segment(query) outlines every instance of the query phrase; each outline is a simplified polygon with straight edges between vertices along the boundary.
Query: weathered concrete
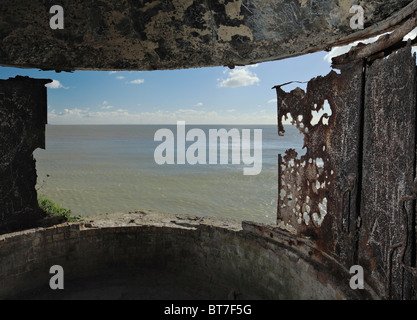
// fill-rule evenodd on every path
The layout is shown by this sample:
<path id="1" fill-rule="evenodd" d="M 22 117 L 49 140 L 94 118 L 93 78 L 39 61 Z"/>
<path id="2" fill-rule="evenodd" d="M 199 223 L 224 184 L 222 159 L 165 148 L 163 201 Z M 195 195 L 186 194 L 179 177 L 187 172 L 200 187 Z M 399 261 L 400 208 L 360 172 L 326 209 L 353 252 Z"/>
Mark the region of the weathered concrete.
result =
<path id="1" fill-rule="evenodd" d="M 81 0 L 63 0 L 51 2 L 40 0 L 2 0 L 0 4 L 0 65 L 61 70 L 98 69 L 148 70 L 227 65 L 242 65 L 284 58 L 327 49 L 332 46 L 364 38 L 391 28 L 412 14 L 416 6 L 412 0 L 379 0 L 358 2 L 365 10 L 365 30 L 351 30 L 350 23 L 352 15 L 349 11 L 355 0 L 333 0 L 329 1 L 315 0 L 218 0 L 204 1 L 200 0 L 142 1 L 122 0 L 118 1 L 104 0 L 94 2 Z M 53 15 L 49 13 L 51 5 L 61 5 L 64 10 L 64 30 L 51 30 L 49 23 Z"/>
<path id="2" fill-rule="evenodd" d="M 45 148 L 45 127 L 47 120 L 46 84 L 52 80 L 34 79 L 23 77 L 17 77 L 9 80 L 0 80 L 0 233 L 33 226 L 34 221 L 42 216 L 37 201 L 37 193 L 35 189 L 37 177 L 35 163 L 32 153 L 38 147 Z"/>
<path id="3" fill-rule="evenodd" d="M 326 168 L 313 171 L 316 182 L 324 185 L 330 175 L 338 175 L 332 193 L 325 189 L 321 200 L 334 200 L 319 220 L 316 211 L 299 221 L 319 222 L 314 227 L 322 227 L 319 233 L 312 225 L 298 227 L 300 234 L 296 235 L 271 226 L 192 217 L 179 217 L 144 211 L 98 219 L 84 224 L 66 224 L 0 236 L 0 298 L 70 298 L 74 297 L 139 298 L 184 298 L 331 299 L 408 298 L 411 278 L 402 274 L 401 255 L 414 267 L 415 249 L 415 214 L 411 214 L 412 222 L 399 220 L 400 196 L 409 195 L 414 162 L 415 127 L 410 127 L 404 144 L 381 140 L 370 154 L 364 154 L 363 164 L 360 143 L 351 160 L 344 163 L 352 153 L 334 132 L 321 136 L 310 127 L 315 143 L 313 152 L 323 155 L 331 148 L 340 159 L 323 158 Z M 94 8 L 82 0 L 60 1 L 65 10 L 65 30 L 49 29 L 49 4 L 42 0 L 20 1 L 3 0 L 0 5 L 0 65 L 61 70 L 98 69 L 145 70 L 245 64 L 284 58 L 320 50 L 387 30 L 410 17 L 416 10 L 417 1 L 369 1 L 361 4 L 366 10 L 365 31 L 352 31 L 349 26 L 349 8 L 355 1 L 341 0 L 325 1 L 301 0 L 263 1 L 259 0 L 215 1 L 99 1 Z M 45 87 L 36 94 L 31 85 L 39 89 L 46 81 L 17 78 L 14 84 L 0 92 L 1 148 L 3 157 L 0 162 L 2 207 L 0 228 L 9 231 L 14 224 L 30 223 L 39 216 L 34 188 L 35 173 L 32 151 L 43 144 L 43 126 L 46 122 Z M 415 67 L 413 63 L 409 80 L 382 95 L 383 99 L 369 109 L 388 114 L 381 104 L 385 100 L 407 101 L 412 103 L 393 106 L 411 111 L 395 115 L 395 128 L 386 128 L 390 135 L 398 135 L 405 113 L 408 126 L 415 123 Z M 343 78 L 347 69 L 343 62 L 368 58 L 369 50 L 360 50 L 344 57 L 342 63 L 342 75 L 330 74 L 327 79 L 336 79 L 353 102 L 339 102 L 330 85 L 318 99 L 314 111 L 319 111 L 325 99 L 329 99 L 335 119 L 344 106 L 353 111 L 364 98 L 358 91 L 364 82 L 347 90 L 351 84 Z M 372 204 L 356 201 L 355 195 L 361 195 L 361 187 L 355 188 L 355 181 L 369 183 L 373 191 L 374 170 L 383 182 L 380 191 L 392 181 L 398 182 L 396 190 L 374 195 Z M 366 267 L 367 277 L 366 290 L 354 291 L 349 288 L 349 266 L 357 261 Z M 404 166 L 387 174 L 377 166 L 389 164 L 383 156 L 387 145 L 394 155 L 398 150 L 408 155 Z M 57 292 L 49 289 L 49 267 L 57 264 L 65 268 L 66 290 Z M 365 70 L 374 76 L 372 91 L 374 96 L 381 76 L 388 80 L 392 72 L 400 79 L 401 68 L 378 69 L 379 61 L 374 66 Z M 411 19 L 384 44 L 376 47 L 384 57 L 384 51 L 416 23 Z M 328 122 L 354 131 L 351 122 L 339 118 Z M 363 223 L 361 239 L 357 239 L 361 221 L 357 208 L 370 215 Z M 373 210 L 386 200 L 385 194 L 390 194 L 387 210 Z M 403 251 L 394 255 L 396 265 L 391 269 L 390 255 L 401 246 Z M 281 217 L 298 224 L 290 211 Z M 362 118 L 354 111 L 355 129 Z M 374 123 L 387 122 L 392 118 L 380 117 Z M 351 232 L 353 226 L 355 234 L 344 237 L 343 232 Z M 336 204 L 339 191 L 342 201 Z M 14 81 L 0 83 L 7 86 Z M 408 94 L 401 94 L 407 86 Z"/>
<path id="4" fill-rule="evenodd" d="M 272 299 L 363 299 L 378 298 L 369 290 L 350 290 L 349 283 L 351 275 L 334 260 L 318 251 L 312 242 L 275 228 L 247 222 L 240 223 L 232 220 L 173 215 L 149 211 L 128 212 L 101 217 L 82 223 L 63 224 L 48 228 L 39 228 L 0 236 L 0 298 L 5 299 L 90 299 Z M 49 285 L 50 276 L 49 270 L 52 265 L 61 265 L 64 269 L 64 290 L 50 290 Z"/>

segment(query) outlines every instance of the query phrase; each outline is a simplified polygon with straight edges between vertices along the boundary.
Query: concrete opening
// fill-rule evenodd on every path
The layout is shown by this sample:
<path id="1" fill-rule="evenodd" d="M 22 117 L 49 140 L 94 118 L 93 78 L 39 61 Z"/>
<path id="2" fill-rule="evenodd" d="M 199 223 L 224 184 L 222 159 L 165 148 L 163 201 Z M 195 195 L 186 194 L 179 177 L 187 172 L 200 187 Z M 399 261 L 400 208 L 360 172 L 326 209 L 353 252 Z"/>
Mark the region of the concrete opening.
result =
<path id="1" fill-rule="evenodd" d="M 186 213 L 200 215 L 224 216 L 225 207 L 228 211 L 227 217 L 236 219 L 271 223 L 275 221 L 277 184 L 276 156 L 277 152 L 274 148 L 279 144 L 275 124 L 269 125 L 267 129 L 262 126 L 264 138 L 270 139 L 264 144 L 262 173 L 249 179 L 243 175 L 243 169 L 250 166 L 242 163 L 232 166 L 229 151 L 229 165 L 209 165 L 209 150 L 207 150 L 207 164 L 158 165 L 153 158 L 153 152 L 161 142 L 153 140 L 156 130 L 163 128 L 171 129 L 176 137 L 175 124 L 148 126 L 148 131 L 135 131 L 131 125 L 121 132 L 128 132 L 132 141 L 127 141 L 119 137 L 119 132 L 106 132 L 98 126 L 84 126 L 72 131 L 68 127 L 59 130 L 52 116 L 60 118 L 53 112 L 55 107 L 51 107 L 48 111 L 51 116 L 46 131 L 47 138 L 51 138 L 46 150 L 37 150 L 35 154 L 38 171 L 38 193 L 49 195 L 58 203 L 65 199 L 62 205 L 78 215 L 89 216 L 119 211 L 126 211 L 145 208 L 174 213 Z M 210 129 L 242 130 L 248 128 L 253 132 L 257 123 L 245 125 L 221 125 L 211 126 L 207 124 L 198 125 L 186 122 L 186 132 L 195 128 L 204 130 L 208 138 Z M 185 118 L 204 109 L 204 117 L 211 114 L 212 105 L 195 107 L 188 115 L 182 104 L 178 103 Z M 84 133 L 86 140 L 97 141 L 92 149 L 81 141 L 79 149 L 73 147 Z M 193 78 L 192 70 L 187 70 L 180 74 L 190 77 L 180 79 L 189 84 Z M 267 106 L 272 119 L 276 118 L 275 104 L 269 102 Z M 228 95 L 223 89 L 213 83 L 218 96 L 222 97 Z M 148 80 L 157 71 L 147 71 L 140 74 Z M 174 171 L 187 173 L 190 178 L 176 177 Z M 140 91 L 142 87 L 127 84 L 126 87 L 132 87 L 131 92 Z M 166 77 L 173 78 L 178 74 L 168 69 Z M 229 190 L 242 190 L 227 197 L 223 195 Z M 156 86 L 154 81 L 152 91 L 163 91 L 162 85 Z M 239 94 L 233 93 L 226 98 L 234 97 L 239 106 Z M 93 167 L 85 165 L 92 158 L 97 165 Z M 204 194 L 217 201 L 205 201 Z M 219 67 L 219 71 L 230 72 L 229 68 Z M 115 78 L 117 74 L 110 76 L 108 72 L 101 72 L 105 76 Z M 186 94 L 188 86 L 184 85 L 181 91 Z M 186 141 L 185 150 L 194 142 Z M 272 98 L 275 94 L 267 85 Z M 93 90 L 91 96 L 101 94 Z M 56 101 L 48 101 L 51 106 L 55 105 Z M 221 173 L 227 174 L 227 178 L 222 179 Z M 115 104 L 113 110 L 123 106 Z M 181 120 L 181 114 L 176 115 L 177 120 Z M 111 104 L 107 104 L 99 108 L 107 108 Z M 52 162 L 52 170 L 46 165 Z M 109 174 L 113 168 L 116 174 Z M 244 210 L 234 204 L 239 203 Z M 47 89 L 53 94 L 57 91 Z M 70 175 L 71 168 L 75 173 Z M 216 171 L 217 175 L 210 178 Z M 61 80 L 64 85 L 70 85 Z M 253 144 L 253 134 L 250 139 Z M 147 152 L 141 152 L 141 148 Z M 262 188 L 256 187 L 262 184 Z"/>
<path id="2" fill-rule="evenodd" d="M 362 64 L 357 64 L 339 74 L 332 72 L 326 77 L 312 80 L 307 94 L 297 89 L 287 94 L 278 86 L 278 105 L 305 136 L 306 154 L 296 160 L 290 150 L 284 157 L 285 163 L 280 159 L 279 170 L 286 175 L 280 181 L 279 213 L 277 227 L 247 222 L 230 222 L 193 217 L 164 216 L 143 211 L 113 217 L 110 223 L 102 219 L 93 220 L 88 223 L 60 225 L 40 230 L 32 230 L 2 236 L 2 255 L 9 256 L 12 251 L 16 259 L 2 261 L 4 288 L 4 298 L 41 299 L 55 297 L 66 299 L 75 298 L 135 298 L 146 299 L 151 296 L 157 299 L 181 298 L 256 299 L 344 299 L 373 298 L 380 297 L 371 289 L 355 292 L 349 286 L 349 267 L 358 257 L 349 249 L 356 238 L 346 236 L 344 245 L 338 237 L 346 227 L 334 200 L 339 189 L 332 189 L 328 182 L 339 179 L 348 186 L 350 179 L 336 174 L 343 168 L 357 166 L 358 158 L 339 157 L 335 147 L 346 147 L 337 140 L 349 134 L 354 135 L 350 148 L 358 148 L 361 109 L 348 108 L 348 117 L 341 117 L 344 105 L 362 105 Z M 49 265 L 61 265 L 66 271 L 67 290 L 56 295 L 48 286 L 50 274 L 42 274 Z M 306 174 L 307 193 L 301 201 L 296 193 L 301 191 L 298 179 Z M 341 91 L 326 90 L 328 83 L 340 85 Z M 333 130 L 346 130 L 344 135 L 328 134 Z M 348 213 L 347 223 L 352 223 L 357 215 Z M 319 115 L 319 121 L 311 121 L 323 108 L 327 111 Z M 314 176 L 310 179 L 310 168 L 314 168 Z M 349 208 L 354 212 L 356 205 L 350 204 Z M 335 104 L 346 99 L 347 104 Z M 294 166 L 300 172 L 294 176 Z M 280 118 L 279 129 L 284 127 Z M 353 165 L 339 162 L 352 161 Z M 349 189 L 354 202 L 353 189 Z M 357 80 L 352 86 L 351 77 Z M 345 91 L 347 81 L 350 89 Z M 329 222 L 332 232 L 328 234 Z"/>
<path id="3" fill-rule="evenodd" d="M 374 44 L 358 47 L 346 54 L 333 59 L 333 65 L 342 71 L 310 81 L 311 90 L 286 93 L 280 87 L 276 87 L 282 111 L 289 112 L 306 138 L 307 151 L 301 160 L 292 150 L 279 159 L 279 188 L 277 226 L 243 222 L 236 224 L 192 217 L 155 217 L 153 212 L 134 212 L 125 217 L 112 217 L 111 221 L 93 220 L 88 223 L 64 224 L 3 234 L 0 240 L 0 262 L 0 297 L 40 298 L 50 296 L 48 271 L 51 265 L 62 265 L 66 271 L 69 290 L 63 293 L 63 298 L 105 296 L 112 287 L 113 298 L 152 296 L 147 280 L 160 285 L 158 293 L 170 298 L 174 287 L 185 298 L 190 296 L 230 298 L 353 299 L 379 298 L 408 299 L 415 297 L 416 256 L 415 203 L 406 204 L 416 199 L 415 178 L 416 77 L 415 56 L 410 55 L 410 41 L 406 44 L 400 40 L 416 26 L 417 1 L 390 1 L 365 3 L 371 15 L 363 31 L 353 32 L 345 22 L 350 19 L 347 1 L 322 2 L 309 8 L 310 1 L 284 1 L 279 3 L 259 1 L 209 2 L 190 1 L 186 8 L 180 1 L 115 4 L 104 0 L 101 7 L 90 9 L 75 1 L 69 8 L 68 22 L 77 28 L 55 32 L 47 26 L 48 14 L 44 3 L 35 0 L 30 7 L 23 3 L 8 11 L 11 0 L 7 0 L 0 8 L 6 18 L 1 31 L 0 64 L 58 70 L 93 69 L 149 70 L 222 65 L 235 66 L 291 57 L 393 30 Z M 20 130 L 32 121 L 21 115 L 42 115 L 45 108 L 37 113 L 24 113 L 30 99 L 23 94 L 8 94 L 13 88 L 0 93 L 2 117 L 9 119 L 0 127 L 13 138 L 2 145 L 14 161 L 16 154 L 23 157 L 24 164 L 3 160 L 0 164 L 3 175 L 18 181 L 25 176 L 24 167 L 31 179 L 29 184 L 2 182 L 2 204 L 1 227 L 7 231 L 36 214 L 32 187 L 34 174 L 31 153 L 43 138 L 42 131 Z M 365 290 L 353 290 L 349 286 L 349 267 L 358 263 L 365 268 Z M 321 109 L 327 100 L 333 113 L 323 114 L 319 123 L 310 120 Z M 102 283 L 102 279 L 111 276 L 115 281 Z M 272 18 L 265 20 L 264 12 L 272 12 Z M 42 117 L 35 117 L 39 126 L 44 125 Z M 283 132 L 282 123 L 278 123 L 279 133 Z M 128 287 L 131 278 L 136 285 Z"/>
<path id="4" fill-rule="evenodd" d="M 142 211 L 114 217 L 110 223 L 102 219 L 93 220 L 88 223 L 63 225 L 39 230 L 32 230 L 2 236 L 2 253 L 7 257 L 12 251 L 17 260 L 3 260 L 4 280 L 4 298 L 38 299 L 59 298 L 109 298 L 168 299 L 177 297 L 207 299 L 344 299 L 377 298 L 371 288 L 365 291 L 355 292 L 348 285 L 350 256 L 346 262 L 333 251 L 330 237 L 327 242 L 311 242 L 310 238 L 330 221 L 324 218 L 335 215 L 334 204 L 328 192 L 329 186 L 327 182 L 339 171 L 333 164 L 329 167 L 328 147 L 333 151 L 338 142 L 320 140 L 319 129 L 333 130 L 336 126 L 335 119 L 342 122 L 339 128 L 345 128 L 345 120 L 334 106 L 339 94 L 355 100 L 352 104 L 357 104 L 361 98 L 343 90 L 316 96 L 317 101 L 308 112 L 297 108 L 298 102 L 288 103 L 295 95 L 297 99 L 301 96 L 297 88 L 289 95 L 277 87 L 279 99 L 288 99 L 284 112 L 304 135 L 315 139 L 305 141 L 306 152 L 301 159 L 286 159 L 288 166 L 280 164 L 279 169 L 286 172 L 288 178 L 280 180 L 281 186 L 279 215 L 285 218 L 286 208 L 303 212 L 295 220 L 306 229 L 307 238 L 296 238 L 297 230 L 279 220 L 276 227 L 246 222 L 231 222 L 193 217 L 168 216 Z M 57 294 L 48 287 L 50 274 L 41 274 L 52 265 L 64 266 L 67 289 Z M 328 77 L 333 85 L 339 81 L 342 88 L 349 79 L 362 71 L 361 65 L 357 64 L 352 70 L 343 70 L 342 74 L 331 73 L 327 78 L 311 81 L 324 81 L 320 86 L 312 86 L 318 90 L 325 88 Z M 313 191 L 299 203 L 295 192 L 301 192 L 297 179 L 310 167 L 316 167 L 314 178 L 305 190 Z M 318 203 L 314 203 L 313 193 L 323 195 Z M 294 166 L 301 172 L 293 182 Z M 360 94 L 361 90 L 351 85 L 350 90 Z M 354 129 L 354 123 L 350 121 L 350 132 L 357 133 Z M 331 134 L 335 140 L 341 136 Z M 319 120 L 313 121 L 316 112 Z M 291 150 L 286 156 L 291 156 Z"/>

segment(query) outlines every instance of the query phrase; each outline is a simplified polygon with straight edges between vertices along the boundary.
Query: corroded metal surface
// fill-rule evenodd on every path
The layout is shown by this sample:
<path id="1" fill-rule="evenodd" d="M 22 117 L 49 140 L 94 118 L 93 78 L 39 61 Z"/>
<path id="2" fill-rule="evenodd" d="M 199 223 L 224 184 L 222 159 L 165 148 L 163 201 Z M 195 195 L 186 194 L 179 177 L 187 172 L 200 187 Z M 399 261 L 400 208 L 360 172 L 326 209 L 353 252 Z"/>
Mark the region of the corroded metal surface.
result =
<path id="1" fill-rule="evenodd" d="M 358 63 L 338 74 L 333 71 L 325 77 L 318 77 L 308 83 L 306 94 L 300 87 L 287 94 L 277 85 L 279 134 L 283 135 L 285 131 L 283 121 L 290 118 L 304 136 L 305 155 L 299 157 L 296 151 L 292 149 L 288 150 L 284 156 L 279 155 L 279 166 L 278 225 L 293 231 L 300 235 L 308 236 L 315 240 L 323 251 L 335 255 L 348 266 L 354 261 L 357 226 L 357 188 L 360 135 L 362 89 L 362 64 Z M 331 114 L 324 113 L 318 121 L 312 116 L 324 108 L 325 102 L 330 105 Z"/>
<path id="2" fill-rule="evenodd" d="M 387 59 L 379 59 L 366 69 L 366 84 L 365 97 L 362 202 L 361 208 L 363 225 L 360 236 L 359 262 L 364 268 L 366 275 L 371 283 L 381 296 L 389 296 L 394 299 L 409 298 L 410 290 L 410 276 L 400 265 L 400 250 L 391 251 L 390 247 L 396 243 L 402 242 L 404 232 L 409 230 L 414 238 L 415 218 L 411 201 L 405 203 L 407 209 L 410 213 L 410 218 L 407 226 L 402 210 L 402 198 L 413 193 L 413 183 L 415 172 L 416 89 L 415 58 L 411 53 L 412 48 L 408 47 L 390 55 Z M 415 251 L 415 242 L 407 248 L 406 259 L 410 263 L 411 251 Z"/>
<path id="3" fill-rule="evenodd" d="M 349 23 L 352 16 L 350 9 L 356 2 L 352 0 L 333 0 L 329 1 L 315 0 L 212 0 L 208 1 L 196 0 L 151 1 L 115 0 L 90 1 L 80 0 L 62 0 L 56 3 L 43 0 L 1 0 L 0 5 L 0 65 L 62 70 L 89 69 L 110 69 L 143 70 L 182 68 L 223 65 L 242 65 L 285 58 L 327 49 L 332 46 L 365 38 L 393 27 L 411 15 L 416 9 L 415 0 L 383 0 L 361 1 L 364 11 L 364 30 L 352 30 Z M 64 29 L 51 29 L 49 23 L 53 15 L 49 12 L 52 5 L 61 5 L 64 10 Z"/>
<path id="4" fill-rule="evenodd" d="M 417 197 L 416 162 L 416 58 L 411 53 L 410 41 L 407 46 L 383 58 L 369 60 L 365 56 L 363 61 L 350 66 L 344 64 L 340 75 L 332 71 L 326 78 L 319 77 L 308 82 L 307 93 L 298 88 L 287 94 L 277 86 L 279 134 L 284 134 L 283 121 L 290 119 L 304 135 L 305 155 L 300 156 L 290 148 L 279 160 L 278 224 L 298 235 L 310 237 L 322 251 L 330 254 L 346 267 L 358 264 L 363 267 L 368 284 L 374 289 L 379 297 L 391 299 L 409 299 L 415 297 L 416 265 L 416 224 L 415 201 Z M 330 104 L 331 114 L 322 115 L 319 122 L 315 122 L 311 114 L 323 108 L 325 99 Z"/>

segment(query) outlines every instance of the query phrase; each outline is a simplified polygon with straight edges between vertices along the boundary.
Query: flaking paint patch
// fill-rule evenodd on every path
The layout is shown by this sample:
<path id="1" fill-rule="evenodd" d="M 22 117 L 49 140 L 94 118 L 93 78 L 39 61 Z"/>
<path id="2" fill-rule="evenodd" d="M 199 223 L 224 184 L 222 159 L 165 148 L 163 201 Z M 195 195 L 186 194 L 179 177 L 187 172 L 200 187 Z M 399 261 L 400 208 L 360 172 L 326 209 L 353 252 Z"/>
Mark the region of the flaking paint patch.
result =
<path id="1" fill-rule="evenodd" d="M 241 13 L 242 0 L 237 0 L 239 1 L 229 2 L 229 3 L 225 5 L 225 11 L 227 15 L 230 19 L 237 19 L 241 20 L 245 17 L 239 14 Z"/>
<path id="2" fill-rule="evenodd" d="M 243 25 L 238 27 L 232 26 L 225 26 L 223 25 L 218 28 L 218 39 L 221 41 L 229 42 L 233 39 L 231 38 L 236 35 L 248 37 L 252 42 L 253 40 L 253 35 L 251 29 L 248 27 Z"/>

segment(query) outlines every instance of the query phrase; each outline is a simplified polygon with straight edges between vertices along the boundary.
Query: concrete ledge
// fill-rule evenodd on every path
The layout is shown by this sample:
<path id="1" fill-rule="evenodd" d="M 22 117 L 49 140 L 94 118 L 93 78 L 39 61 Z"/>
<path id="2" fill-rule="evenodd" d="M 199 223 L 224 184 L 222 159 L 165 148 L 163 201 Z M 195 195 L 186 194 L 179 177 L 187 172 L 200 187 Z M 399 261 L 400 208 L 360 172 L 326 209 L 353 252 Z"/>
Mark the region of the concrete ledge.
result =
<path id="1" fill-rule="evenodd" d="M 169 1 L 119 1 L 103 0 L 94 4 L 80 0 L 64 0 L 59 2 L 64 12 L 62 19 L 63 29 L 50 28 L 50 19 L 55 20 L 50 12 L 51 2 L 38 0 L 24 1 L 2 0 L 0 6 L 0 65 L 7 66 L 61 70 L 155 70 L 199 67 L 244 65 L 290 57 L 324 50 L 339 45 L 349 43 L 388 31 L 413 14 L 416 8 L 415 0 L 386 0 L 360 1 L 365 13 L 364 30 L 350 28 L 352 0 L 330 0 L 324 1 L 298 0 L 192 1 L 173 0 Z"/>
<path id="2" fill-rule="evenodd" d="M 350 274 L 329 257 L 323 255 L 306 239 L 297 239 L 292 234 L 275 228 L 254 223 L 220 219 L 173 215 L 150 211 L 138 211 L 98 217 L 83 223 L 67 223 L 47 228 L 39 228 L 0 236 L 0 299 L 230 299 L 363 299 L 376 298 L 372 293 L 365 290 L 353 290 L 349 288 Z M 64 268 L 65 290 L 50 290 L 49 285 L 49 268 L 54 265 L 60 265 Z"/>

